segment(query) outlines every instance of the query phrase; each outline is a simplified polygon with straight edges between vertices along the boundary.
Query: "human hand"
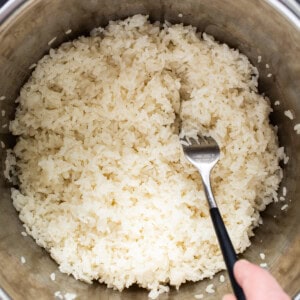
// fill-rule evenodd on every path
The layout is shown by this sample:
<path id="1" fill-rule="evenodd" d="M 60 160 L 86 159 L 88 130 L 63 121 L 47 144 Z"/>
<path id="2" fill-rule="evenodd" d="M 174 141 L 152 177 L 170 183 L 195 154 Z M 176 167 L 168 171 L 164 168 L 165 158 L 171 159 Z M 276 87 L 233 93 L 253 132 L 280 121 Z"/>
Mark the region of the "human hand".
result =
<path id="1" fill-rule="evenodd" d="M 235 263 L 234 268 L 234 275 L 237 281 L 243 290 L 247 300 L 270 300 L 268 299 L 277 300 L 290 300 L 290 298 L 283 290 L 272 275 L 268 272 L 260 267 L 249 262 L 245 260 L 240 260 Z M 225 295 L 222 300 L 236 300 L 236 297 L 232 295 Z"/>

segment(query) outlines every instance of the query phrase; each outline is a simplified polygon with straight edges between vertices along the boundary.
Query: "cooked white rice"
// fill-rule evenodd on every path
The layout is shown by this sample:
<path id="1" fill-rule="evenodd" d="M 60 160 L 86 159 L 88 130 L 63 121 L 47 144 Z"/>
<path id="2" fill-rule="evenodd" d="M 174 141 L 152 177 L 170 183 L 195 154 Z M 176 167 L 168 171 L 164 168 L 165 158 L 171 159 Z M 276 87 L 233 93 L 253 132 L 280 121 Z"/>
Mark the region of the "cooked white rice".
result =
<path id="1" fill-rule="evenodd" d="M 215 293 L 214 286 L 213 284 L 209 284 L 206 288 L 205 291 L 210 294 L 211 294 Z"/>
<path id="2" fill-rule="evenodd" d="M 53 44 L 57 38 L 58 37 L 53 37 L 48 43 L 49 46 Z"/>
<path id="3" fill-rule="evenodd" d="M 64 294 L 60 291 L 56 291 L 54 294 L 54 296 L 56 299 L 67 300 L 73 300 L 77 298 L 77 295 L 73 293 L 70 293 L 68 292 Z"/>
<path id="4" fill-rule="evenodd" d="M 285 197 L 287 194 L 287 188 L 284 186 L 282 190 L 282 195 Z"/>
<path id="5" fill-rule="evenodd" d="M 265 260 L 265 254 L 264 253 L 260 253 L 260 258 L 263 260 Z"/>
<path id="6" fill-rule="evenodd" d="M 20 259 L 22 264 L 25 264 L 26 262 L 26 260 L 24 256 L 20 256 L 22 257 Z"/>
<path id="7" fill-rule="evenodd" d="M 55 273 L 51 273 L 50 275 L 50 279 L 53 281 L 55 281 L 56 277 L 56 274 Z"/>
<path id="8" fill-rule="evenodd" d="M 300 124 L 296 124 L 294 127 L 294 131 L 295 130 L 297 134 L 300 134 Z"/>
<path id="9" fill-rule="evenodd" d="M 286 110 L 285 112 L 284 110 L 284 115 L 290 119 L 293 120 L 294 118 L 292 112 L 290 110 Z"/>
<path id="10" fill-rule="evenodd" d="M 276 136 L 268 118 L 271 108 L 268 100 L 257 93 L 258 72 L 245 56 L 205 34 L 199 35 L 192 26 L 150 24 L 145 16 L 137 15 L 124 21 L 111 22 L 106 28 L 94 30 L 91 37 L 82 37 L 53 50 L 39 61 L 30 79 L 21 90 L 16 118 L 10 125 L 11 132 L 20 137 L 13 151 L 17 161 L 10 155 L 8 164 L 16 165 L 19 189 L 12 189 L 13 202 L 28 232 L 39 245 L 46 248 L 59 265 L 60 270 L 88 283 L 97 280 L 105 283 L 110 287 L 121 290 L 135 283 L 150 290 L 153 298 L 163 291 L 168 291 L 167 285 L 179 286 L 186 281 L 197 281 L 211 276 L 225 267 L 210 219 L 208 208 L 198 173 L 186 160 L 179 142 L 176 115 L 180 113 L 184 132 L 192 135 L 198 131 L 214 136 L 221 148 L 221 158 L 212 175 L 213 190 L 236 250 L 242 253 L 249 245 L 253 227 L 258 226 L 259 214 L 275 196 L 282 175 L 278 163 L 280 156 Z"/>

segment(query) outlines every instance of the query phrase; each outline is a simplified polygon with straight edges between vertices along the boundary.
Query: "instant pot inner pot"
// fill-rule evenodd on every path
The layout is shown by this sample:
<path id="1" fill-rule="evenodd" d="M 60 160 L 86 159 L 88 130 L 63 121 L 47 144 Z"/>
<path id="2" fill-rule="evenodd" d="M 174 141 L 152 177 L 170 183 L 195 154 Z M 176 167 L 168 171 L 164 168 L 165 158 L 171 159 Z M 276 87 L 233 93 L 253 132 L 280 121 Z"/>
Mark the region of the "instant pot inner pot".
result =
<path id="1" fill-rule="evenodd" d="M 284 177 L 279 193 L 281 193 L 284 185 L 287 189 L 288 209 L 284 211 L 280 210 L 284 203 L 273 203 L 263 214 L 263 225 L 255 230 L 256 235 L 252 239 L 252 245 L 242 256 L 257 264 L 261 262 L 259 255 L 262 252 L 266 254 L 266 261 L 271 271 L 291 296 L 297 292 L 299 281 L 299 248 L 299 222 L 300 204 L 298 200 L 300 193 L 299 183 L 300 157 L 300 138 L 293 129 L 294 125 L 300 122 L 300 62 L 299 57 L 300 35 L 296 25 L 280 12 L 280 6 L 275 9 L 273 1 L 253 1 L 165 0 L 158 1 L 136 0 L 123 1 L 119 0 L 90 0 L 86 1 L 74 0 L 36 0 L 23 2 L 15 10 L 5 9 L 0 22 L 0 96 L 7 97 L 0 102 L 1 109 L 6 111 L 5 117 L 1 118 L 0 139 L 10 148 L 15 142 L 5 125 L 14 117 L 15 101 L 21 87 L 29 77 L 32 70 L 28 68 L 50 50 L 49 41 L 56 38 L 51 47 L 57 47 L 63 42 L 87 33 L 95 27 L 108 25 L 109 20 L 121 19 L 139 13 L 149 15 L 151 20 L 167 20 L 172 23 L 190 24 L 205 32 L 214 35 L 216 39 L 238 49 L 249 57 L 252 63 L 259 68 L 260 76 L 260 91 L 270 97 L 274 111 L 271 115 L 272 122 L 277 125 L 280 144 L 284 147 L 289 160 L 288 165 L 283 165 Z M 55 291 L 76 293 L 79 299 L 147 299 L 147 292 L 136 287 L 131 288 L 121 293 L 108 289 L 103 285 L 96 283 L 92 285 L 77 281 L 71 276 L 57 272 L 57 265 L 43 249 L 36 245 L 32 239 L 21 235 L 23 228 L 10 198 L 10 187 L 2 175 L 5 164 L 6 150 L 1 148 L 0 215 L 0 285 L 12 299 L 53 299 Z M 219 283 L 219 275 L 211 281 L 207 280 L 197 283 L 187 283 L 178 290 L 171 289 L 170 293 L 162 295 L 159 299 L 193 299 L 195 294 L 205 293 L 205 299 L 220 299 L 222 295 L 231 290 L 228 277 L 224 283 Z M 208 295 L 204 291 L 208 283 L 214 283 L 216 294 Z M 290 109 L 296 119 L 291 120 L 284 116 L 283 111 Z M 49 275 L 56 270 L 56 281 L 51 281 Z M 26 263 L 21 265 L 20 256 L 26 257 Z M 279 106 L 273 105 L 276 100 L 281 101 Z M 71 34 L 65 35 L 68 29 L 72 30 Z M 268 63 L 270 68 L 265 68 Z"/>

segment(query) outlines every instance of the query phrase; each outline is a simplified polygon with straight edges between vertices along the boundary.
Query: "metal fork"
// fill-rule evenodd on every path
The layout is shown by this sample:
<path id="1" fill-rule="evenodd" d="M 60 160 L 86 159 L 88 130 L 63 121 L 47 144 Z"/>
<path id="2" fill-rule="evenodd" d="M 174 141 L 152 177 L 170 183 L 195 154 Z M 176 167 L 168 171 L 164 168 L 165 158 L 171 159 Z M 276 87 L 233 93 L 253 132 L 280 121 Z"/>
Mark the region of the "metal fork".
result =
<path id="1" fill-rule="evenodd" d="M 218 240 L 223 256 L 229 275 L 232 287 L 236 297 L 239 300 L 244 300 L 246 299 L 242 289 L 236 281 L 234 276 L 233 269 L 235 263 L 238 259 L 218 208 L 212 192 L 210 181 L 210 173 L 213 168 L 220 159 L 220 149 L 216 141 L 212 137 L 202 136 L 198 135 L 197 139 L 185 137 L 180 138 L 184 153 L 186 157 L 197 169 L 200 173 L 204 189 L 209 205 L 211 217 Z"/>

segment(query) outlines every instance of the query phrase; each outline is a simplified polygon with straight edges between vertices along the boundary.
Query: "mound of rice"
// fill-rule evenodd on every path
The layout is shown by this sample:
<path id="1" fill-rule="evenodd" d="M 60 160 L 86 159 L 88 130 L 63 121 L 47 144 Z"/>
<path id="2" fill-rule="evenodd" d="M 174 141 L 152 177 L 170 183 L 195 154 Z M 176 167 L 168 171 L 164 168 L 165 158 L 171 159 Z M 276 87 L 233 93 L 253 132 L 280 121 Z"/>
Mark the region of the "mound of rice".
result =
<path id="1" fill-rule="evenodd" d="M 40 60 L 30 79 L 21 90 L 15 120 L 10 123 L 11 132 L 19 137 L 13 152 L 15 163 L 11 168 L 19 180 L 19 188 L 12 190 L 13 203 L 28 232 L 57 261 L 60 270 L 88 283 L 97 280 L 121 291 L 135 283 L 151 291 L 150 297 L 154 298 L 160 293 L 168 290 L 169 284 L 178 287 L 186 281 L 197 281 L 211 276 L 225 267 L 214 232 L 199 175 L 184 157 L 178 136 L 177 119 L 181 118 L 184 132 L 192 135 L 197 132 L 212 135 L 221 147 L 221 158 L 212 175 L 213 190 L 236 250 L 241 253 L 249 246 L 253 228 L 258 225 L 260 211 L 277 197 L 276 191 L 282 176 L 280 167 L 276 134 L 268 119 L 271 110 L 269 101 L 257 92 L 258 71 L 245 56 L 205 34 L 196 33 L 196 29 L 190 26 L 150 23 L 145 16 L 137 15 L 122 21 L 110 22 L 107 27 L 93 30 L 90 37 L 83 37 L 61 45 Z"/>

